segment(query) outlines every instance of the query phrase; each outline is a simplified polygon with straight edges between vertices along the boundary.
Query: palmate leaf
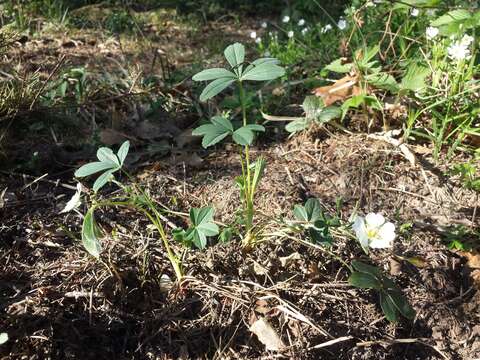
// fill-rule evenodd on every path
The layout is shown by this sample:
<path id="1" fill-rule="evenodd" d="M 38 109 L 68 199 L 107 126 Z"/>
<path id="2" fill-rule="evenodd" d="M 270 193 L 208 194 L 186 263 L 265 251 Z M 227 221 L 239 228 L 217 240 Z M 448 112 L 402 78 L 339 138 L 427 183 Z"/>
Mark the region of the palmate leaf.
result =
<path id="1" fill-rule="evenodd" d="M 236 80 L 229 78 L 219 78 L 215 80 L 214 80 L 206 86 L 200 95 L 200 101 L 206 101 L 211 98 L 215 96 L 226 88 L 234 82 Z"/>
<path id="2" fill-rule="evenodd" d="M 197 81 L 208 81 L 223 78 L 235 79 L 236 75 L 230 71 L 226 69 L 222 68 L 212 68 L 201 71 L 192 77 L 192 80 Z"/>
<path id="3" fill-rule="evenodd" d="M 82 227 L 82 243 L 85 249 L 93 256 L 98 259 L 102 250 L 99 238 L 103 236 L 95 220 L 94 216 L 94 212 L 95 208 L 91 207 L 85 215 Z"/>
<path id="4" fill-rule="evenodd" d="M 202 125 L 192 131 L 192 135 L 197 136 L 203 136 L 202 145 L 205 148 L 215 145 L 229 135 L 233 133 L 233 127 L 229 119 L 221 116 L 216 116 L 211 119 L 211 123 L 209 124 Z"/>
<path id="5" fill-rule="evenodd" d="M 299 205 L 295 205 L 293 212 L 298 221 L 303 221 L 313 223 L 321 218 L 322 214 L 321 206 L 319 200 L 315 198 L 309 198 L 305 204 L 305 206 Z"/>
<path id="6" fill-rule="evenodd" d="M 214 211 L 214 207 L 204 207 L 202 208 L 191 208 L 190 213 L 191 227 L 187 230 L 186 234 L 186 238 L 192 241 L 195 246 L 200 249 L 205 249 L 207 241 L 207 237 L 212 236 L 218 235 L 219 229 L 217 225 L 213 221 Z"/>
<path id="7" fill-rule="evenodd" d="M 253 81 L 266 81 L 273 80 L 282 76 L 285 74 L 285 69 L 277 65 L 272 62 L 265 62 L 253 67 L 243 73 L 241 77 L 242 81 L 248 80 Z"/>
<path id="8" fill-rule="evenodd" d="M 243 45 L 239 43 L 234 43 L 226 48 L 224 51 L 224 55 L 226 59 L 232 68 L 236 68 L 240 65 L 243 64 L 245 57 L 245 50 L 244 45 Z"/>
<path id="9" fill-rule="evenodd" d="M 255 132 L 262 132 L 266 130 L 263 126 L 255 124 L 249 124 L 238 129 L 233 133 L 232 137 L 235 142 L 240 145 L 245 146 L 250 145 L 253 141 L 255 134 Z"/>

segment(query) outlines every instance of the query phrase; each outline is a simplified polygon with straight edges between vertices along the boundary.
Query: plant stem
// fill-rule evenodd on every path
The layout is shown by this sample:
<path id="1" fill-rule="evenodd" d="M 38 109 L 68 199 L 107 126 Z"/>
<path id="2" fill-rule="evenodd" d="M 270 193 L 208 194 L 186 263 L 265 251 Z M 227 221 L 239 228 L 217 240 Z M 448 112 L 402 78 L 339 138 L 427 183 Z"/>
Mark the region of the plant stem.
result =
<path id="1" fill-rule="evenodd" d="M 253 226 L 253 217 L 254 213 L 253 202 L 253 190 L 251 184 L 251 174 L 249 154 L 249 146 L 247 145 L 243 147 L 243 152 L 244 162 L 242 158 L 242 171 L 243 169 L 243 163 L 245 163 L 245 171 L 243 171 L 244 184 L 245 210 L 245 221 L 246 233 L 245 238 L 247 241 L 248 245 L 250 245 L 251 234 L 251 230 Z M 243 126 L 247 125 L 246 107 L 245 100 L 245 95 L 243 85 L 240 80 L 238 83 L 240 101 L 242 112 L 242 118 Z"/>

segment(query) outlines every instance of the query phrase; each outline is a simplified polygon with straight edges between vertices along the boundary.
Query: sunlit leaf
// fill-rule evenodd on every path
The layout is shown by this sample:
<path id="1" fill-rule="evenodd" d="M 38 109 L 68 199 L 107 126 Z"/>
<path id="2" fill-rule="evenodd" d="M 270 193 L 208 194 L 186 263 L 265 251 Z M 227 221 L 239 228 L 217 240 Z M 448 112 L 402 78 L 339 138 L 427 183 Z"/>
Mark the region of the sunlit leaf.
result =
<path id="1" fill-rule="evenodd" d="M 112 177 L 115 170 L 108 170 L 105 172 L 97 178 L 93 185 L 93 188 L 94 192 L 97 192 L 110 181 Z"/>
<path id="2" fill-rule="evenodd" d="M 398 321 L 397 310 L 390 297 L 382 291 L 381 293 L 380 291 L 380 305 L 384 314 L 388 321 L 392 322 L 396 322 Z"/>
<path id="3" fill-rule="evenodd" d="M 245 49 L 243 45 L 239 43 L 234 43 L 226 48 L 224 52 L 224 55 L 226 59 L 232 68 L 236 68 L 237 67 L 244 62 L 245 54 Z"/>
<path id="4" fill-rule="evenodd" d="M 115 166 L 111 163 L 99 162 L 92 162 L 82 166 L 78 169 L 76 170 L 74 175 L 77 177 L 85 177 L 91 175 L 95 173 L 109 169 L 113 169 L 111 168 Z"/>
<path id="5" fill-rule="evenodd" d="M 100 147 L 97 152 L 97 156 L 98 160 L 105 163 L 109 163 L 113 166 L 120 166 L 120 163 L 118 157 L 113 153 L 112 149 L 111 149 L 107 147 Z"/>
<path id="6" fill-rule="evenodd" d="M 251 129 L 246 126 L 245 126 L 238 129 L 233 133 L 232 137 L 235 142 L 240 145 L 245 146 L 250 145 L 253 141 L 254 137 L 254 133 Z"/>
<path id="7" fill-rule="evenodd" d="M 334 61 L 326 66 L 325 67 L 326 70 L 338 73 L 349 73 L 352 69 L 352 64 L 350 63 L 346 64 L 342 64 L 342 59 L 338 59 Z"/>
<path id="8" fill-rule="evenodd" d="M 213 81 L 206 86 L 200 95 L 200 101 L 206 101 L 220 93 L 222 91 L 234 82 L 236 80 L 229 78 L 220 78 Z"/>
<path id="9" fill-rule="evenodd" d="M 273 63 L 269 62 L 265 62 L 261 64 L 256 66 L 255 66 L 242 74 L 241 80 L 260 81 L 266 81 L 275 79 L 280 77 L 285 74 L 285 69 Z"/>
<path id="10" fill-rule="evenodd" d="M 434 27 L 439 27 L 445 25 L 447 25 L 453 22 L 463 22 L 471 18 L 473 16 L 472 15 L 468 10 L 464 9 L 456 9 L 451 11 L 450 11 L 436 19 L 437 20 L 432 21 L 430 25 Z"/>
<path id="11" fill-rule="evenodd" d="M 202 71 L 198 73 L 192 77 L 192 80 L 197 81 L 208 81 L 223 78 L 235 79 L 236 75 L 230 71 L 226 69 L 222 68 L 210 68 L 212 69 L 207 69 Z"/>
<path id="12" fill-rule="evenodd" d="M 218 235 L 219 229 L 217 225 L 213 222 L 214 210 L 212 207 L 205 207 L 203 208 L 191 208 L 190 213 L 191 227 L 187 230 L 186 237 L 192 240 L 196 247 L 200 249 L 205 249 L 207 242 L 207 237 L 212 236 Z"/>
<path id="13" fill-rule="evenodd" d="M 123 165 L 124 162 L 128 154 L 130 146 L 130 142 L 127 140 L 122 144 L 117 153 L 117 155 L 121 165 Z"/>
<path id="14" fill-rule="evenodd" d="M 94 208 L 90 208 L 84 218 L 82 229 L 82 243 L 85 249 L 93 256 L 98 259 L 102 250 L 99 238 L 103 236 L 94 218 Z"/>

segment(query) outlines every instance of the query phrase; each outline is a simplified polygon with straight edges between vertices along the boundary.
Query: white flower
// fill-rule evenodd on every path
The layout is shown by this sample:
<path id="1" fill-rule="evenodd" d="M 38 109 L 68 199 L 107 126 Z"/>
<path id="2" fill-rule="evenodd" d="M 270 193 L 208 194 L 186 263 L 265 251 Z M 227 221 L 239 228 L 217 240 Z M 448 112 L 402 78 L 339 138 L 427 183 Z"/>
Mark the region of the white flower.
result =
<path id="1" fill-rule="evenodd" d="M 427 27 L 426 31 L 426 35 L 427 39 L 431 40 L 432 39 L 436 37 L 439 33 L 439 29 L 435 27 Z"/>
<path id="2" fill-rule="evenodd" d="M 413 17 L 417 17 L 419 14 L 419 9 L 415 8 L 412 8 L 410 12 L 410 13 Z"/>
<path id="3" fill-rule="evenodd" d="M 308 28 L 303 28 L 301 31 L 302 35 L 304 35 L 308 32 Z"/>
<path id="4" fill-rule="evenodd" d="M 257 38 L 257 33 L 254 31 L 253 30 L 250 34 L 250 38 L 255 39 Z"/>
<path id="5" fill-rule="evenodd" d="M 266 29 L 268 26 L 267 22 L 263 22 L 261 25 L 262 28 Z"/>
<path id="6" fill-rule="evenodd" d="M 468 45 L 464 44 L 461 40 L 460 42 L 456 42 L 450 45 L 447 50 L 448 54 L 448 55 L 451 59 L 459 61 L 461 60 L 468 59 L 470 56 L 470 50 L 468 49 Z"/>
<path id="7" fill-rule="evenodd" d="M 290 38 L 293 38 L 294 34 L 294 32 L 292 31 L 288 31 L 287 35 L 289 39 Z"/>
<path id="8" fill-rule="evenodd" d="M 256 38 L 255 43 L 259 44 L 263 41 L 262 40 L 259 36 L 259 38 Z"/>
<path id="9" fill-rule="evenodd" d="M 64 208 L 60 213 L 64 213 L 69 212 L 77 208 L 81 203 L 81 199 L 82 187 L 81 183 L 77 183 L 77 190 L 70 200 L 69 200 Z"/>
<path id="10" fill-rule="evenodd" d="M 290 17 L 287 15 L 283 17 L 282 20 L 283 23 L 288 23 L 290 21 Z"/>
<path id="11" fill-rule="evenodd" d="M 363 249 L 367 250 L 369 248 L 384 248 L 391 247 L 392 243 L 395 238 L 395 226 L 392 222 L 387 222 L 383 215 L 376 213 L 368 213 L 365 218 L 357 216 L 352 227 L 356 234 L 356 236 L 360 243 Z"/>
<path id="12" fill-rule="evenodd" d="M 345 19 L 342 18 L 338 21 L 337 25 L 340 30 L 342 30 L 346 29 L 347 25 L 347 21 Z"/>
<path id="13" fill-rule="evenodd" d="M 328 24 L 324 26 L 321 30 L 322 33 L 325 33 L 331 30 L 332 29 L 332 25 L 330 24 Z"/>
<path id="14" fill-rule="evenodd" d="M 470 36 L 467 34 L 465 34 L 462 38 L 460 42 L 460 44 L 464 45 L 465 47 L 469 47 L 473 42 L 474 41 L 474 37 Z"/>
<path id="15" fill-rule="evenodd" d="M 304 19 L 300 19 L 298 22 L 298 26 L 304 26 L 305 24 L 305 20 Z"/>

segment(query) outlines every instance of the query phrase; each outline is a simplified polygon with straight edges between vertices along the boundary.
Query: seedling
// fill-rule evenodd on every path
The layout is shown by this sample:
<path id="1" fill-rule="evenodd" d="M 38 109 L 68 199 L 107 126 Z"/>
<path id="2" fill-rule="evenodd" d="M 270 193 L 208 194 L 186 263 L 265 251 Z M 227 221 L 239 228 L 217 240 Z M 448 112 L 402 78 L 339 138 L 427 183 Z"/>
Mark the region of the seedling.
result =
<path id="1" fill-rule="evenodd" d="M 378 268 L 359 261 L 352 261 L 352 265 L 355 271 L 353 271 L 349 278 L 349 283 L 356 287 L 366 289 L 374 289 L 379 293 L 380 301 L 380 305 L 387 319 L 392 322 L 397 322 L 400 315 L 412 320 L 415 316 L 415 311 L 409 304 L 407 300 L 403 295 L 401 291 L 390 278 L 386 277 Z"/>
<path id="2" fill-rule="evenodd" d="M 97 152 L 98 161 L 92 162 L 84 165 L 75 172 L 76 177 L 81 178 L 100 173 L 93 185 L 93 194 L 91 204 L 84 218 L 82 228 L 82 243 L 85 249 L 93 256 L 98 259 L 102 251 L 101 240 L 104 236 L 95 219 L 94 213 L 96 209 L 103 207 L 127 207 L 137 210 L 148 218 L 158 232 L 167 253 L 168 258 L 179 281 L 183 278 L 181 262 L 181 256 L 175 252 L 171 246 L 163 224 L 164 220 L 162 213 L 147 192 L 135 182 L 125 168 L 124 163 L 129 151 L 129 142 L 125 141 L 116 154 L 109 147 L 102 147 Z M 174 231 L 174 237 L 178 239 L 178 235 L 182 230 L 186 241 L 194 244 L 202 250 L 206 245 L 206 236 L 218 235 L 218 226 L 213 223 L 214 208 L 191 209 L 190 214 L 192 225 L 186 232 L 182 229 Z M 104 200 L 98 200 L 96 196 L 99 190 L 109 183 L 114 183 L 123 191 L 123 195 Z M 81 186 L 63 212 L 75 209 L 80 204 Z M 116 180 L 114 176 L 116 172 L 121 172 L 131 180 L 131 185 L 127 186 Z"/>
<path id="3" fill-rule="evenodd" d="M 285 70 L 278 65 L 278 60 L 273 58 L 261 58 L 249 63 L 245 61 L 245 47 L 238 42 L 225 48 L 224 55 L 230 67 L 229 69 L 221 68 L 214 68 L 203 70 L 192 77 L 193 81 L 211 81 L 203 90 L 200 96 L 200 101 L 206 101 L 212 98 L 233 84 L 237 86 L 242 113 L 242 124 L 239 128 L 234 127 L 228 114 L 217 115 L 211 118 L 209 124 L 202 125 L 193 131 L 193 135 L 203 136 L 202 143 L 203 147 L 208 148 L 231 136 L 233 141 L 240 146 L 240 158 L 242 170 L 242 175 L 236 178 L 236 183 L 239 188 L 243 204 L 243 220 L 245 231 L 243 238 L 243 242 L 246 247 L 254 246 L 256 239 L 256 235 L 253 231 L 254 225 L 253 221 L 254 215 L 254 196 L 264 172 L 266 161 L 261 156 L 253 164 L 250 159 L 249 148 L 258 132 L 264 132 L 265 128 L 261 125 L 248 123 L 246 98 L 244 87 L 244 81 L 270 81 L 285 75 Z"/>

